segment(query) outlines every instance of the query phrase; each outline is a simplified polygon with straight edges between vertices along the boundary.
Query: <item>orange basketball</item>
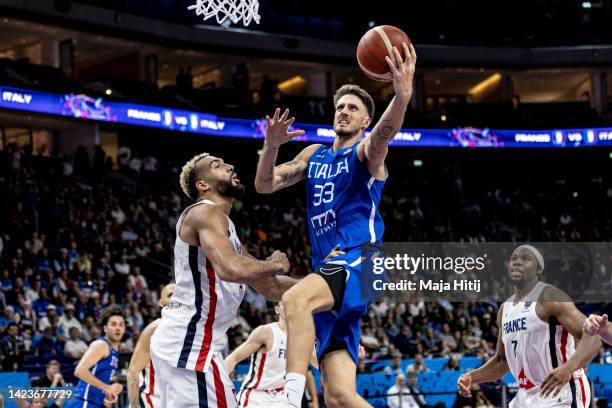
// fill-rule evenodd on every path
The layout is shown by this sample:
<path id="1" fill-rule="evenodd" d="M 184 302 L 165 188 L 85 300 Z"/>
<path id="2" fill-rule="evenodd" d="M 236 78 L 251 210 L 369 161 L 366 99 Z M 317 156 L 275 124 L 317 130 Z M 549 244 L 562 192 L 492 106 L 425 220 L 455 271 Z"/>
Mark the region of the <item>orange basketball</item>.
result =
<path id="1" fill-rule="evenodd" d="M 392 74 L 388 64 L 385 59 L 387 55 L 395 62 L 395 55 L 392 50 L 394 46 L 398 48 L 403 60 L 405 57 L 402 42 L 410 45 L 410 39 L 403 31 L 393 26 L 387 25 L 381 25 L 373 28 L 366 32 L 360 40 L 357 49 L 357 59 L 360 67 L 365 74 L 372 79 L 385 82 L 392 81 Z"/>

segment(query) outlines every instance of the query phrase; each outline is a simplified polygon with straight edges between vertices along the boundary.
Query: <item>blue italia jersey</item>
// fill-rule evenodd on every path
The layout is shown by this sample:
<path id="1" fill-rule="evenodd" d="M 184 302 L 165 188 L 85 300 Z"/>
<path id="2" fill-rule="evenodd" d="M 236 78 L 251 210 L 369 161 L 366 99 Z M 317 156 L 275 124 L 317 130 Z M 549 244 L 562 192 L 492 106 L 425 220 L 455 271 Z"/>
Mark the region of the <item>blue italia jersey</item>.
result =
<path id="1" fill-rule="evenodd" d="M 321 146 L 310 158 L 307 169 L 307 210 L 312 251 L 313 268 L 324 263 L 324 259 L 336 245 L 340 245 L 340 250 L 347 252 L 365 243 L 381 242 L 384 229 L 384 224 L 378 209 L 385 181 L 377 180 L 370 175 L 365 163 L 360 161 L 357 154 L 358 143 L 335 152 L 331 146 Z"/>
<path id="2" fill-rule="evenodd" d="M 119 359 L 119 352 L 113 348 L 106 338 L 103 337 L 99 339 L 106 342 L 109 348 L 110 353 L 109 356 L 101 360 L 91 369 L 91 373 L 98 379 L 106 384 L 110 384 L 113 375 L 118 367 Z M 103 406 L 103 401 L 105 396 L 103 391 L 81 380 L 76 385 L 75 396 L 78 399 L 86 401 L 95 406 Z"/>

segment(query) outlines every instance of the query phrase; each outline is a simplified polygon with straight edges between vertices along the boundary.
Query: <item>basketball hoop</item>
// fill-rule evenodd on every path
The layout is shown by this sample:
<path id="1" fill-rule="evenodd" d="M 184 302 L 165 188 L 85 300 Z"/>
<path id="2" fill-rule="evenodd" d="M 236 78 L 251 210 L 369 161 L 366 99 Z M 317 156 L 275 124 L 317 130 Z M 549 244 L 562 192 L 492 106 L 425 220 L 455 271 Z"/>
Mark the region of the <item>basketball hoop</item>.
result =
<path id="1" fill-rule="evenodd" d="M 197 0 L 197 3 L 188 7 L 188 10 L 195 10 L 197 16 L 203 15 L 204 20 L 215 17 L 218 24 L 222 24 L 228 18 L 235 24 L 241 21 L 244 26 L 248 26 L 252 20 L 259 25 L 260 19 L 258 12 L 259 5 L 258 0 Z"/>

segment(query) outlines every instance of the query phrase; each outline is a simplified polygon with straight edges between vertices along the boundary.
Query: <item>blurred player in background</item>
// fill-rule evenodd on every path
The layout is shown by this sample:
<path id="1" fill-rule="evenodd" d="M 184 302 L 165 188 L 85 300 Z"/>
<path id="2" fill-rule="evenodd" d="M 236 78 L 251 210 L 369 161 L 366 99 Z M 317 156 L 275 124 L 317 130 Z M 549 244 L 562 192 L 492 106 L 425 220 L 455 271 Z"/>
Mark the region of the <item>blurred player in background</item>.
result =
<path id="1" fill-rule="evenodd" d="M 118 366 L 119 358 L 118 346 L 126 331 L 125 316 L 122 310 L 117 307 L 110 307 L 103 312 L 102 325 L 104 336 L 90 344 L 88 349 L 79 362 L 75 370 L 75 375 L 79 380 L 74 392 L 74 399 L 63 406 L 70 408 L 96 408 L 111 405 L 117 401 L 118 395 L 122 392 L 123 386 L 118 383 L 110 383 L 112 378 Z"/>
<path id="2" fill-rule="evenodd" d="M 228 373 L 232 373 L 239 362 L 251 356 L 251 361 L 248 374 L 243 381 L 241 389 L 238 395 L 238 401 L 239 407 L 264 407 L 283 406 L 281 400 L 276 396 L 283 391 L 286 368 L 287 349 L 286 324 L 282 303 L 278 303 L 273 309 L 278 318 L 277 322 L 260 326 L 253 330 L 246 341 L 233 351 L 225 360 Z M 313 408 L 318 407 L 316 389 L 309 391 L 313 400 Z M 310 363 L 317 368 L 316 358 L 313 353 Z"/>
<path id="3" fill-rule="evenodd" d="M 461 375 L 458 381 L 459 393 L 465 397 L 471 397 L 471 385 L 498 380 L 510 370 L 519 383 L 519 391 L 509 406 L 513 408 L 535 406 L 588 407 L 591 399 L 589 383 L 583 368 L 598 353 L 601 343 L 597 337 L 582 334 L 585 317 L 576 307 L 568 295 L 556 288 L 541 281 L 544 268 L 544 260 L 539 250 L 531 245 L 520 245 L 513 253 L 508 263 L 508 274 L 515 292 L 498 310 L 497 324 L 500 328 L 496 355 L 481 367 Z M 575 338 L 580 341 L 575 349 Z"/>
<path id="4" fill-rule="evenodd" d="M 316 144 L 306 147 L 290 162 L 275 167 L 278 151 L 281 145 L 304 132 L 288 130 L 295 118 L 288 118 L 288 109 L 282 115 L 278 108 L 272 118 L 267 117 L 267 127 L 264 145 L 258 164 L 255 185 L 259 193 L 271 193 L 292 185 L 303 179 L 307 181 L 307 205 L 314 272 L 290 289 L 283 297 L 288 327 L 288 355 L 285 391 L 288 405 L 297 408 L 301 403 L 310 351 L 315 343 L 315 331 L 318 345 L 317 356 L 321 366 L 326 405 L 331 408 L 342 407 L 369 406 L 356 392 L 356 366 L 360 334 L 360 318 L 366 313 L 368 303 L 361 297 L 361 244 L 381 242 L 384 226 L 378 207 L 387 175 L 385 164 L 389 144 L 402 126 L 412 91 L 412 83 L 416 61 L 416 54 L 413 46 L 403 43 L 404 60 L 397 49 L 393 50 L 395 59 L 385 58 L 392 72 L 395 96 L 368 137 L 362 136 L 372 122 L 374 114 L 374 102 L 366 91 L 355 85 L 345 85 L 338 90 L 334 98 L 335 113 L 334 122 L 335 140 L 331 147 Z M 344 253 L 328 262 L 325 256 L 336 247 Z"/>
<path id="5" fill-rule="evenodd" d="M 235 198 L 243 194 L 244 188 L 232 166 L 220 158 L 203 153 L 195 156 L 185 164 L 180 175 L 180 184 L 184 193 L 195 202 L 184 210 L 177 223 L 174 256 L 175 289 L 169 305 L 162 310 L 162 318 L 151 339 L 151 358 L 157 376 L 161 407 L 235 407 L 237 403 L 233 385 L 227 373 L 221 352 L 227 345 L 226 332 L 236 317 L 245 292 L 245 283 L 252 286 L 269 300 L 279 301 L 283 293 L 296 282 L 293 278 L 275 275 L 286 273 L 289 269 L 289 262 L 285 254 L 277 251 L 265 260 L 258 260 L 249 255 L 240 242 L 234 225 L 229 216 Z"/>
<path id="6" fill-rule="evenodd" d="M 160 320 L 159 318 L 147 325 L 142 332 L 134 349 L 128 370 L 127 377 L 128 398 L 132 408 L 140 407 L 155 408 L 160 407 L 160 402 L 159 389 L 155 386 L 156 380 L 155 371 L 150 356 L 150 344 L 152 336 L 159 324 Z M 162 289 L 159 301 L 159 305 L 162 309 L 168 305 L 175 288 L 175 284 L 168 284 Z M 139 388 L 139 377 L 143 374 L 141 384 Z"/>

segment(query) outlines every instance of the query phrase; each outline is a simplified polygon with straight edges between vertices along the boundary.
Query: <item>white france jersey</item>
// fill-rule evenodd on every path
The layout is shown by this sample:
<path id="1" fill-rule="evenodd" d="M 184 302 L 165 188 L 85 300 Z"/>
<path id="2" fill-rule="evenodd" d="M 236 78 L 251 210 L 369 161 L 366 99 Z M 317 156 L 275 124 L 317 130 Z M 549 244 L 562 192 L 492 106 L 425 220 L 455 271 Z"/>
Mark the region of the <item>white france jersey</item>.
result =
<path id="1" fill-rule="evenodd" d="M 503 305 L 503 314 L 501 332 L 508 366 L 519 385 L 520 390 L 534 396 L 538 394 L 542 383 L 548 373 L 554 369 L 566 363 L 576 350 L 573 336 L 562 326 L 553 320 L 546 322 L 539 318 L 536 312 L 536 303 L 542 292 L 548 285 L 542 282 L 538 282 L 531 292 L 520 301 L 514 304 L 515 295 L 511 296 Z M 573 407 L 582 407 L 587 406 L 587 393 L 585 388 L 589 386 L 583 368 L 574 372 L 574 376 L 564 388 Z"/>
<path id="2" fill-rule="evenodd" d="M 156 374 L 154 369 L 152 360 L 150 360 L 140 374 L 139 379 L 139 385 L 141 401 L 141 406 L 148 408 L 156 408 L 161 406 L 160 401 L 159 388 L 156 383 Z M 161 321 L 158 317 L 152 324 L 156 324 L 158 328 Z"/>
<path id="3" fill-rule="evenodd" d="M 273 346 L 271 350 L 267 352 L 260 351 L 251 356 L 251 362 L 248 374 L 243 381 L 240 392 L 238 397 L 240 406 L 248 406 L 250 395 L 253 390 L 278 392 L 282 391 L 285 382 L 284 377 L 286 372 L 287 344 L 287 338 L 286 333 L 279 327 L 278 323 L 272 323 L 267 325 L 271 330 L 273 334 Z"/>
<path id="4" fill-rule="evenodd" d="M 177 222 L 174 255 L 175 290 L 168 306 L 163 308 L 161 321 L 151 340 L 151 348 L 157 356 L 172 366 L 202 372 L 207 372 L 213 354 L 224 349 L 227 343 L 226 333 L 237 314 L 239 306 L 245 294 L 245 287 L 241 284 L 222 281 L 217 275 L 212 264 L 207 258 L 202 247 L 190 245 L 181 240 L 179 233 L 182 222 L 187 211 L 197 205 L 215 205 L 211 200 L 203 200 L 186 208 Z M 237 236 L 234 224 L 228 217 L 229 230 L 228 235 L 236 253 L 241 253 L 241 244 Z"/>

